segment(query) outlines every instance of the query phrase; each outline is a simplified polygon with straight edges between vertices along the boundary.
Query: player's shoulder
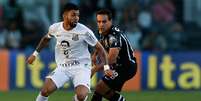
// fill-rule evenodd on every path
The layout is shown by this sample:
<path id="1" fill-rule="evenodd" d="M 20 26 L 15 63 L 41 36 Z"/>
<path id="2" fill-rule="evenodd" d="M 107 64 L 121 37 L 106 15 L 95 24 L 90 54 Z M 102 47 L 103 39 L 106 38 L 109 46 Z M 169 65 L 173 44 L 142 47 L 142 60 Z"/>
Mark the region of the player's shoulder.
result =
<path id="1" fill-rule="evenodd" d="M 110 35 L 115 36 L 121 36 L 122 32 L 123 34 L 123 30 L 120 30 L 122 29 L 118 26 L 114 26 L 114 24 L 111 28 L 111 32 Z"/>
<path id="2" fill-rule="evenodd" d="M 57 22 L 55 23 L 54 23 L 51 25 L 49 26 L 58 27 L 64 22 Z"/>
<path id="3" fill-rule="evenodd" d="M 60 26 L 61 28 L 61 26 L 63 22 L 58 22 L 56 23 L 52 23 L 54 24 L 50 25 L 49 29 L 54 30 L 58 29 Z"/>
<path id="4" fill-rule="evenodd" d="M 81 30 L 87 31 L 91 31 L 91 29 L 90 29 L 85 25 L 81 23 L 77 23 L 77 28 Z"/>
<path id="5" fill-rule="evenodd" d="M 49 34 L 53 34 L 61 28 L 62 24 L 62 22 L 56 22 L 58 23 L 53 23 L 53 24 L 49 26 L 49 31 L 48 32 Z"/>

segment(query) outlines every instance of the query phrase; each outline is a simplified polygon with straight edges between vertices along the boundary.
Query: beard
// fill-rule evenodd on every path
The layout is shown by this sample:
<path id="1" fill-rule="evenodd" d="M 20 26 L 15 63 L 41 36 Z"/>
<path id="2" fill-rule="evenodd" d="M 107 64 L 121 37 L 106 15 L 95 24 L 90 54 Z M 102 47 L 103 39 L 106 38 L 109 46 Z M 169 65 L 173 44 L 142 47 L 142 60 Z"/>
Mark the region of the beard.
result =
<path id="1" fill-rule="evenodd" d="M 72 28 L 76 27 L 77 23 L 78 22 L 71 22 L 70 25 Z"/>

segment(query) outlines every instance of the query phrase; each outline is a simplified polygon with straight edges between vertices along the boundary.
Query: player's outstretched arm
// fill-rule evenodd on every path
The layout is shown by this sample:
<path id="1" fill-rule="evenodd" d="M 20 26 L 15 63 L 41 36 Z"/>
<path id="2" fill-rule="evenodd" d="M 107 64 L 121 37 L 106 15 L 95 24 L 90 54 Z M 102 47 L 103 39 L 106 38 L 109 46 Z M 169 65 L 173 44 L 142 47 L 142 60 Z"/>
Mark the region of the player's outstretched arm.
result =
<path id="1" fill-rule="evenodd" d="M 32 64 L 39 53 L 46 45 L 47 47 L 48 42 L 49 44 L 50 38 L 48 35 L 46 35 L 43 37 L 42 38 L 39 43 L 36 49 L 33 53 L 34 54 L 32 54 L 28 57 L 27 62 L 28 64 Z"/>
<path id="2" fill-rule="evenodd" d="M 113 73 L 112 70 L 111 71 L 109 65 L 108 60 L 108 56 L 105 50 L 102 45 L 98 42 L 96 45 L 96 51 L 98 56 L 99 56 L 101 62 L 103 62 L 98 65 L 100 66 L 94 66 L 97 68 L 92 69 L 92 75 L 95 74 L 93 72 L 96 72 L 100 70 L 104 69 L 104 71 L 105 75 L 110 76 L 108 77 L 112 76 Z"/>
<path id="3" fill-rule="evenodd" d="M 95 47 L 96 48 L 93 53 L 92 56 L 92 60 L 93 68 L 91 70 L 91 77 L 93 77 L 93 75 L 97 72 L 104 69 L 103 68 L 103 67 L 105 63 L 105 57 L 103 57 L 106 55 L 107 57 L 107 54 L 103 52 L 105 51 L 101 44 L 98 42 Z M 103 56 L 101 55 L 105 55 Z"/>
<path id="4" fill-rule="evenodd" d="M 96 64 L 97 64 L 97 52 L 98 54 L 97 50 L 95 50 L 92 55 L 92 64 L 93 66 L 91 70 L 91 79 L 95 73 L 98 72 L 98 68 Z"/>
<path id="5" fill-rule="evenodd" d="M 107 54 L 105 50 L 101 44 L 99 43 L 101 42 L 97 42 L 96 47 L 95 45 L 96 51 L 95 51 L 97 55 L 97 57 L 98 55 L 100 60 L 103 64 L 108 65 L 108 61 Z"/>

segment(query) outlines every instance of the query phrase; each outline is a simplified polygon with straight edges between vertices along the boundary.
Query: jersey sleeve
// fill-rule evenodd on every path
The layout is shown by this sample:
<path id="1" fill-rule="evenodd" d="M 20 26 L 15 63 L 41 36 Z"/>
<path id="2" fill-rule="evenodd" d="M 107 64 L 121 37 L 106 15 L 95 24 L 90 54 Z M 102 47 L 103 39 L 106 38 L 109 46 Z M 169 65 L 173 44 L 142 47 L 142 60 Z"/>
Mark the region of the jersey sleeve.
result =
<path id="1" fill-rule="evenodd" d="M 109 35 L 109 42 L 110 48 L 121 48 L 121 39 L 120 35 Z"/>
<path id="2" fill-rule="evenodd" d="M 49 28 L 47 35 L 49 39 L 50 38 L 54 37 L 54 35 L 53 35 L 55 31 L 54 25 L 51 25 Z"/>
<path id="3" fill-rule="evenodd" d="M 94 46 L 95 46 L 98 41 L 94 34 L 91 30 L 88 30 L 85 34 L 85 40 L 89 45 Z"/>

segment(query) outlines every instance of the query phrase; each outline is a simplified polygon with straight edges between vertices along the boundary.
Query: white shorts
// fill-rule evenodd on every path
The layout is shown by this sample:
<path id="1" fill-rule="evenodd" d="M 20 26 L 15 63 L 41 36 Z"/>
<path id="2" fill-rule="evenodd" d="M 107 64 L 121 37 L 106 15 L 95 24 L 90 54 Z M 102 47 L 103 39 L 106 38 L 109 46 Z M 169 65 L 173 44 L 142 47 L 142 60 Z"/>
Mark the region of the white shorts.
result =
<path id="1" fill-rule="evenodd" d="M 58 67 L 47 76 L 46 78 L 49 78 L 53 80 L 53 81 L 57 87 L 58 88 L 62 87 L 67 81 L 68 83 L 71 79 L 74 86 L 74 88 L 78 86 L 78 85 L 82 85 L 86 86 L 89 90 L 90 92 L 90 79 L 91 71 L 91 67 L 90 67 L 91 65 L 84 64 L 80 64 L 78 65 L 77 65 L 69 67 Z"/>

